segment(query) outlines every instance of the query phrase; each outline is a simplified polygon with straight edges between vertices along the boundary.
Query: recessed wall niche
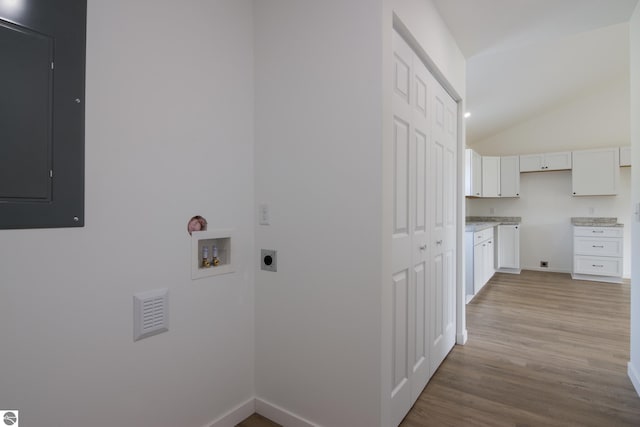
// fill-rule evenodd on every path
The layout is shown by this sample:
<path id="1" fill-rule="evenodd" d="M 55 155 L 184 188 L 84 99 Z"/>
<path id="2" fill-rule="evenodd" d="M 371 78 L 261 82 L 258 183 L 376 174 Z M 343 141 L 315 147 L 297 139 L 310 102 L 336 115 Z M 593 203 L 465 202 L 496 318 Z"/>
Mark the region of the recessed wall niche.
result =
<path id="1" fill-rule="evenodd" d="M 235 271 L 233 264 L 234 231 L 230 229 L 223 229 L 219 230 L 193 231 L 191 236 L 192 242 L 192 255 L 191 259 L 192 277 L 193 280 L 216 275 L 231 273 Z"/>

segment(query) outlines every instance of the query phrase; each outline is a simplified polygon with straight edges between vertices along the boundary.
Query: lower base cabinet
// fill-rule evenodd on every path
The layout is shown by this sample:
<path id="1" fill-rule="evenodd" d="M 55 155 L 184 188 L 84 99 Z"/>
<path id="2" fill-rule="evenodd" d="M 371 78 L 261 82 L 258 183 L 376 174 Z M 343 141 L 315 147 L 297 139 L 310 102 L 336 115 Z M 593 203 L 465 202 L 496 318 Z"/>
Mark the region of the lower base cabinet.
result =
<path id="1" fill-rule="evenodd" d="M 623 271 L 623 229 L 619 227 L 596 227 L 574 226 L 574 237 L 573 242 L 574 254 L 572 278 L 576 279 L 616 283 L 621 283 Z"/>
<path id="2" fill-rule="evenodd" d="M 496 238 L 497 242 L 496 255 L 497 256 L 496 263 L 497 271 L 502 272 L 519 274 L 521 272 L 520 263 L 520 224 L 505 224 L 497 226 L 497 234 Z"/>
<path id="3" fill-rule="evenodd" d="M 495 239 L 494 230 L 495 226 L 481 231 L 465 233 L 465 241 L 466 261 L 465 270 L 467 301 L 480 291 L 495 273 L 494 262 Z"/>

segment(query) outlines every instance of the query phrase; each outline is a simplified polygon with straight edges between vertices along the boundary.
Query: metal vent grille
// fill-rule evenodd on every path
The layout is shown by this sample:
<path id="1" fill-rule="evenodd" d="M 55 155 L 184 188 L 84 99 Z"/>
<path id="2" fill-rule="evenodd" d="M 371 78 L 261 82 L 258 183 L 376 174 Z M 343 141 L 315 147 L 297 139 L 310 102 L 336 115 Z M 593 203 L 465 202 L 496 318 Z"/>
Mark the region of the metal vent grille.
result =
<path id="1" fill-rule="evenodd" d="M 168 331 L 168 289 L 162 289 L 138 294 L 134 295 L 134 341 L 148 337 L 159 333 Z"/>

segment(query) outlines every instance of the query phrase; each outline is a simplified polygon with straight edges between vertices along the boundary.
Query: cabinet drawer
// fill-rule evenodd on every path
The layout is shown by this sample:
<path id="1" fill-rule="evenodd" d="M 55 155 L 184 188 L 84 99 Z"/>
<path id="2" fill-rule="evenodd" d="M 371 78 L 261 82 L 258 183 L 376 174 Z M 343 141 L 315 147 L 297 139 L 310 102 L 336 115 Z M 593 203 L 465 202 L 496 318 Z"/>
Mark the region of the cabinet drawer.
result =
<path id="1" fill-rule="evenodd" d="M 604 238 L 582 237 L 574 237 L 574 254 L 579 255 L 608 256 L 617 257 L 623 257 L 623 243 L 621 238 Z"/>
<path id="2" fill-rule="evenodd" d="M 580 274 L 622 277 L 622 258 L 615 258 L 580 256 L 574 256 L 574 272 Z"/>
<path id="3" fill-rule="evenodd" d="M 480 231 L 474 233 L 474 245 L 485 241 L 493 238 L 494 236 L 494 227 L 493 227 Z"/>
<path id="4" fill-rule="evenodd" d="M 574 229 L 574 236 L 578 236 L 605 237 L 623 237 L 623 229 L 620 227 L 589 227 L 575 226 Z"/>

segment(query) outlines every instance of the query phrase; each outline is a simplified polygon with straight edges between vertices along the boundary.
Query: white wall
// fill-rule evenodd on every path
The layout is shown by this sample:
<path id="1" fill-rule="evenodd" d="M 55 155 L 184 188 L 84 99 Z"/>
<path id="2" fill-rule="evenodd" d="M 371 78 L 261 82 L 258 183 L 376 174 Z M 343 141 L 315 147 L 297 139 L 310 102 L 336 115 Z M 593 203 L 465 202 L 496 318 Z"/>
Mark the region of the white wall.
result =
<path id="1" fill-rule="evenodd" d="M 632 194 L 631 199 L 633 206 L 640 202 L 640 123 L 637 119 L 640 115 L 640 4 L 635 11 L 630 24 L 631 44 L 630 50 L 631 62 L 631 115 L 634 119 L 631 123 L 632 161 L 633 166 L 632 175 Z M 631 341 L 630 346 L 631 354 L 629 366 L 629 373 L 637 392 L 640 394 L 640 265 L 638 261 L 640 252 L 640 223 L 637 219 L 632 222 L 632 258 L 636 261 L 632 267 L 631 306 Z"/>
<path id="2" fill-rule="evenodd" d="M 618 78 L 599 86 L 595 87 L 567 102 L 485 139 L 477 141 L 467 141 L 467 145 L 484 155 L 508 155 L 577 150 L 615 146 L 628 146 L 630 141 L 629 126 L 630 121 L 629 104 L 629 74 L 625 73 Z"/>
<path id="3" fill-rule="evenodd" d="M 204 426 L 253 395 L 254 372 L 253 215 L 253 71 L 252 1 L 246 0 L 186 1 L 88 1 L 86 108 L 86 227 L 78 229 L 0 230 L 0 334 L 2 341 L 0 401 L 3 408 L 19 409 L 24 426 L 104 427 L 119 424 L 140 427 Z M 237 230 L 237 271 L 233 274 L 194 281 L 190 278 L 190 240 L 185 222 L 194 214 L 205 215 L 211 228 L 231 227 Z M 165 287 L 170 289 L 170 332 L 133 343 L 132 335 L 132 295 L 136 292 Z"/>
<path id="4" fill-rule="evenodd" d="M 624 223 L 624 277 L 630 277 L 631 265 L 631 229 L 629 208 L 631 185 L 630 168 L 621 168 L 619 194 L 614 196 L 571 197 L 571 172 L 565 171 L 521 174 L 521 197 L 517 199 L 467 199 L 467 215 L 491 216 L 491 207 L 498 216 L 520 216 L 523 220 L 521 231 L 521 266 L 526 269 L 540 269 L 540 260 L 550 261 L 547 271 L 570 272 L 572 268 L 572 231 L 569 218 L 579 216 L 617 217 L 619 222 Z M 469 146 L 483 155 L 510 155 L 579 150 L 593 148 L 627 146 L 630 140 L 629 85 L 629 75 L 625 73 L 620 78 L 602 86 L 596 87 L 566 103 L 481 141 L 469 142 Z"/>
<path id="5" fill-rule="evenodd" d="M 382 4 L 368 0 L 307 2 L 296 0 L 255 1 L 256 103 L 256 204 L 269 204 L 272 225 L 258 227 L 256 231 L 256 254 L 261 247 L 278 250 L 278 269 L 276 273 L 258 271 L 256 275 L 256 394 L 260 404 L 272 409 L 283 408 L 301 418 L 320 425 L 333 426 L 380 425 L 380 327 L 381 215 L 382 79 L 381 36 Z"/>

